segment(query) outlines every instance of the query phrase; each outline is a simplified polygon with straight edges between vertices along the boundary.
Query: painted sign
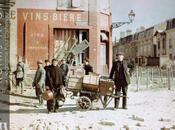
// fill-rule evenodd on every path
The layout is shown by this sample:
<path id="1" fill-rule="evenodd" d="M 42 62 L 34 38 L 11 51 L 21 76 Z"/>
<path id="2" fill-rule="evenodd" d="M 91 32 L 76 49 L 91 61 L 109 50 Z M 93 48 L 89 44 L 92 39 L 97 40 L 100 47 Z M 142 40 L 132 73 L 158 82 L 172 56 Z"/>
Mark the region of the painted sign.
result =
<path id="1" fill-rule="evenodd" d="M 30 12 L 22 12 L 23 19 L 24 21 L 28 20 L 35 21 L 56 21 L 61 22 L 61 21 L 65 22 L 69 22 L 82 21 L 82 14 L 78 13 L 74 14 L 76 13 L 72 13 L 58 12 L 53 12 L 47 13 L 49 12 L 43 12 L 34 11 Z"/>
<path id="2" fill-rule="evenodd" d="M 14 10 L 10 10 L 10 11 L 6 9 L 0 9 L 0 19 L 6 18 L 7 20 L 7 18 L 14 19 L 15 19 L 16 15 L 15 17 L 16 13 Z"/>
<path id="3" fill-rule="evenodd" d="M 37 64 L 36 64 L 38 60 L 43 60 L 48 59 L 48 41 L 48 25 L 44 23 L 39 23 L 37 22 L 36 21 L 32 22 L 26 23 L 25 28 L 26 32 L 25 33 L 27 37 L 26 38 L 25 58 L 28 64 L 31 69 L 35 69 L 37 68 Z M 42 28 L 39 26 L 37 25 L 39 24 L 43 27 Z M 35 29 L 31 28 L 34 27 Z"/>
<path id="4" fill-rule="evenodd" d="M 75 55 L 77 55 L 81 53 L 89 47 L 88 42 L 87 40 L 83 40 L 80 44 L 77 45 L 73 48 L 72 53 Z"/>

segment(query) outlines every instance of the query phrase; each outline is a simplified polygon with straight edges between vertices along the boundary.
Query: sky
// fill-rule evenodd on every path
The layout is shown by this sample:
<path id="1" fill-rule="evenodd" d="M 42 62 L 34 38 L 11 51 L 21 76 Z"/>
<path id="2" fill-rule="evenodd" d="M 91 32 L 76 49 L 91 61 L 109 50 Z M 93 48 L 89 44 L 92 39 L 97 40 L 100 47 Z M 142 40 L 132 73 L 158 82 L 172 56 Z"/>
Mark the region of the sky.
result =
<path id="1" fill-rule="evenodd" d="M 113 41 L 115 36 L 118 40 L 119 39 L 121 30 L 122 31 L 126 31 L 127 29 L 131 29 L 133 33 L 134 32 L 135 32 L 138 27 L 139 29 L 142 25 L 143 26 L 147 28 L 159 23 L 166 21 L 168 19 L 175 18 L 175 0 L 112 0 L 112 22 L 122 22 L 129 21 L 128 16 L 128 12 L 129 14 L 130 10 L 134 10 L 134 11 L 136 15 L 133 23 L 128 25 L 128 24 L 122 26 L 113 30 Z"/>

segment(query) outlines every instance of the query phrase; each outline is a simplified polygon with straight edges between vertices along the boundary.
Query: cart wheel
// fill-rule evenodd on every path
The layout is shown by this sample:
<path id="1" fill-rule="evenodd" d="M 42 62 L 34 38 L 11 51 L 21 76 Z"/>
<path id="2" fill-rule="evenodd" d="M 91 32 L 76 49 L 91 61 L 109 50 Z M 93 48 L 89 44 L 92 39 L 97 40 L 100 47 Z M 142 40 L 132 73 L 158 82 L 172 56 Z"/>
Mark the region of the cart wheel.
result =
<path id="1" fill-rule="evenodd" d="M 77 104 L 78 108 L 83 109 L 85 110 L 86 108 L 86 110 L 91 108 L 92 102 L 91 104 L 91 100 L 87 97 L 85 96 L 81 96 L 77 101 Z"/>

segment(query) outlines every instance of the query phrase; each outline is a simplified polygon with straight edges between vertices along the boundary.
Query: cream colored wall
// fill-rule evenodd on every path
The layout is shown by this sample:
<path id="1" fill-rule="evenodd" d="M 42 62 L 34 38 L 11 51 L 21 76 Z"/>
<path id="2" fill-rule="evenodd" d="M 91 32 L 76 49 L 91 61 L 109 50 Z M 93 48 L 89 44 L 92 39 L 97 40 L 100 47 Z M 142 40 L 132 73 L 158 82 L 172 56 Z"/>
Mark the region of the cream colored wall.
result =
<path id="1" fill-rule="evenodd" d="M 10 50 L 9 62 L 11 69 L 13 72 L 16 68 L 17 58 L 17 16 L 16 11 L 17 13 L 16 8 L 16 6 L 15 5 L 11 8 L 11 12 L 13 12 L 13 16 L 10 20 L 10 45 L 9 52 Z"/>
<path id="2" fill-rule="evenodd" d="M 175 61 L 175 28 L 173 29 L 167 30 L 166 33 L 166 42 L 167 52 L 169 56 L 170 52 L 173 56 Z M 172 44 L 172 48 L 170 50 L 169 45 L 169 39 L 171 39 Z"/>

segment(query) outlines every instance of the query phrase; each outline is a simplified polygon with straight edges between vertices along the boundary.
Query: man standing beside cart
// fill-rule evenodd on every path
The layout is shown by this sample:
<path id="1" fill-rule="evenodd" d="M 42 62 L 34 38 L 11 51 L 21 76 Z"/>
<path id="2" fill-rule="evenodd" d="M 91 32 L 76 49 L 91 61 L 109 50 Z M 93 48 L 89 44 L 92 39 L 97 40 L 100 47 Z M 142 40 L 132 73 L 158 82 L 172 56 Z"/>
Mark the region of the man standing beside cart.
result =
<path id="1" fill-rule="evenodd" d="M 53 90 L 54 95 L 53 104 L 53 110 L 55 112 L 57 112 L 60 105 L 59 102 L 59 100 L 65 100 L 64 96 L 61 90 L 63 86 L 63 80 L 62 76 L 63 77 L 61 68 L 58 66 L 58 62 L 57 59 L 53 59 L 52 62 L 52 64 L 49 69 L 49 76 L 50 74 L 49 79 L 50 83 L 49 87 L 52 92 Z M 48 105 L 52 105 L 52 104 L 48 104 Z"/>
<path id="2" fill-rule="evenodd" d="M 115 83 L 115 96 L 116 94 L 117 98 L 115 98 L 114 104 L 114 108 L 116 108 L 116 110 L 119 106 L 119 102 L 121 94 L 121 89 L 122 91 L 123 96 L 122 94 L 123 99 L 122 102 L 122 107 L 123 109 L 127 109 L 127 92 L 128 86 L 130 83 L 130 77 L 134 67 L 134 65 L 129 63 L 128 62 L 124 60 L 124 52 L 120 52 L 118 53 L 117 54 L 118 60 L 113 62 L 112 68 L 110 74 L 110 79 L 113 79 Z"/>

